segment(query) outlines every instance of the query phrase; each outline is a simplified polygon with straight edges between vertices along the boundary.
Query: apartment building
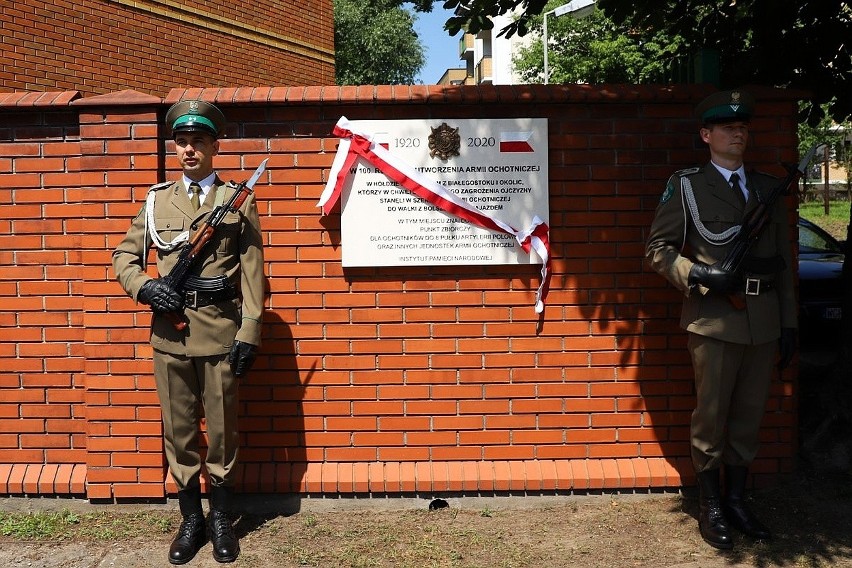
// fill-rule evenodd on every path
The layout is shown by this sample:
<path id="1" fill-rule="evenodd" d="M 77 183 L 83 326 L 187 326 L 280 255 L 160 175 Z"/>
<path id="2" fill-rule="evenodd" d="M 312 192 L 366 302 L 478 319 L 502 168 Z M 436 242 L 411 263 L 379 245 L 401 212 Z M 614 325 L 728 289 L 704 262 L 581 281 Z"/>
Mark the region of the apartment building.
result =
<path id="1" fill-rule="evenodd" d="M 531 33 L 521 37 L 516 34 L 509 38 L 499 35 L 500 31 L 516 19 L 520 11 L 516 10 L 493 18 L 494 26 L 489 30 L 483 30 L 476 34 L 465 33 L 459 40 L 459 57 L 465 64 L 463 77 L 460 69 L 448 69 L 444 76 L 439 80 L 439 84 L 484 84 L 505 85 L 521 83 L 520 77 L 513 71 L 512 58 L 522 47 L 527 47 L 533 42 L 542 40 L 541 36 Z M 582 17 L 594 9 L 595 0 L 572 0 L 544 13 L 548 18 L 564 16 Z"/>

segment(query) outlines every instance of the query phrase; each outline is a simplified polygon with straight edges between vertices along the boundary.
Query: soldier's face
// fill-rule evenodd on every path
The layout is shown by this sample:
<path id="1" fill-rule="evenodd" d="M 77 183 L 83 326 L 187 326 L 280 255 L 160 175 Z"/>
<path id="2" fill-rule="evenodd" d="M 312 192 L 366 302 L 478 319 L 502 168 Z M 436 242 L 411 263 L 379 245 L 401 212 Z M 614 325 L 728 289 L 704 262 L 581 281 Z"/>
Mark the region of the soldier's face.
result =
<path id="1" fill-rule="evenodd" d="M 213 173 L 213 157 L 219 153 L 219 141 L 207 134 L 199 132 L 187 132 L 185 133 L 178 133 L 175 137 L 176 154 L 183 171 L 188 178 L 198 182 Z"/>
<path id="2" fill-rule="evenodd" d="M 748 142 L 748 124 L 743 121 L 734 122 L 712 125 L 707 128 L 702 128 L 700 133 L 703 141 L 708 144 L 712 157 L 741 162 Z"/>

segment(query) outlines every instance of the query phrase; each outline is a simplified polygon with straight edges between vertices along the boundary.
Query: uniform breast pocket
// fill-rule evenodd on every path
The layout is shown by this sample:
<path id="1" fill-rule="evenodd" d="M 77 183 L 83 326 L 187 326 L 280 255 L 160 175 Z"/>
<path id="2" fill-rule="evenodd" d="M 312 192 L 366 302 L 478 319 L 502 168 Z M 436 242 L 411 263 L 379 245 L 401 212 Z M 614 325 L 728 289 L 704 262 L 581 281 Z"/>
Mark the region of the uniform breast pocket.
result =
<path id="1" fill-rule="evenodd" d="M 713 233 L 721 234 L 733 227 L 741 225 L 743 219 L 739 215 L 723 212 L 718 212 L 714 213 L 702 213 L 700 218 L 702 223 L 706 229 Z"/>
<path id="2" fill-rule="evenodd" d="M 186 219 L 182 217 L 176 217 L 172 218 L 158 218 L 155 220 L 157 233 L 160 239 L 168 243 L 173 240 L 185 230 Z"/>
<path id="3" fill-rule="evenodd" d="M 216 231 L 218 242 L 217 250 L 224 253 L 230 251 L 238 243 L 241 226 L 241 214 L 229 211 L 224 217 L 221 224 L 217 227 Z"/>

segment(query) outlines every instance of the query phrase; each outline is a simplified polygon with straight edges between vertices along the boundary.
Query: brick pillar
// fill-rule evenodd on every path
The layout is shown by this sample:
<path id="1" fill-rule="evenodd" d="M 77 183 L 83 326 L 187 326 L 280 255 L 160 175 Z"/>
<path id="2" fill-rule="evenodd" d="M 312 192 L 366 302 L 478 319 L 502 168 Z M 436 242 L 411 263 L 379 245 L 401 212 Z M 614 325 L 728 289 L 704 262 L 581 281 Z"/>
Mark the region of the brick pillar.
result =
<path id="1" fill-rule="evenodd" d="M 160 414 L 150 360 L 152 354 L 148 343 L 149 311 L 139 308 L 123 291 L 115 280 L 111 266 L 111 253 L 140 209 L 149 186 L 159 181 L 162 163 L 157 111 L 162 100 L 131 91 L 80 100 L 81 175 L 82 186 L 78 198 L 84 210 L 91 212 L 91 217 L 84 216 L 78 223 L 81 245 L 78 253 L 84 267 L 80 281 L 85 329 L 86 418 L 88 439 L 87 466 L 87 496 L 92 499 L 156 498 L 165 496 L 164 482 L 166 470 L 163 455 Z"/>
<path id="2" fill-rule="evenodd" d="M 78 268 L 73 266 L 77 244 L 68 220 L 81 216 L 79 207 L 67 201 L 80 185 L 76 167 L 79 150 L 77 118 L 67 105 L 80 95 L 75 92 L 0 94 L 0 207 L 2 214 L 0 289 L 3 311 L 0 322 L 2 368 L 0 382 L 0 494 L 79 494 L 83 492 L 85 441 L 82 366 L 83 329 L 74 285 Z"/>

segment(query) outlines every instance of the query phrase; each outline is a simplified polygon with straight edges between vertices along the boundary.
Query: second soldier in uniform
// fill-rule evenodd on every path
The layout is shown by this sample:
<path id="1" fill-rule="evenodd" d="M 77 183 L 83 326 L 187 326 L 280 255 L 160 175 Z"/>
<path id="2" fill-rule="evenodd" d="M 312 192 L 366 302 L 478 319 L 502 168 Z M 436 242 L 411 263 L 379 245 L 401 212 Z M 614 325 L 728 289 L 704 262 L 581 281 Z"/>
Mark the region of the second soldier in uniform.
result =
<path id="1" fill-rule="evenodd" d="M 780 347 L 782 368 L 793 355 L 797 317 L 789 219 L 783 198 L 776 202 L 766 229 L 751 248 L 739 274 L 725 270 L 720 266 L 743 219 L 778 182 L 777 178 L 744 168 L 744 159 L 754 101 L 747 92 L 737 90 L 714 93 L 699 104 L 696 110 L 700 124 L 700 137 L 710 150 L 710 162 L 702 166 L 678 172 L 669 179 L 651 227 L 645 254 L 652 267 L 684 294 L 680 324 L 688 333 L 688 345 L 695 376 L 696 406 L 691 419 L 691 454 L 700 490 L 699 527 L 703 539 L 714 547 L 725 549 L 733 547 L 732 527 L 755 539 L 769 539 L 770 531 L 747 506 L 744 498 L 748 469 L 758 450 L 758 433 Z M 730 297 L 735 296 L 745 307 L 735 306 Z"/>
<path id="2" fill-rule="evenodd" d="M 174 104 L 165 119 L 173 134 L 176 155 L 184 174 L 176 181 L 159 184 L 151 188 L 144 207 L 113 254 L 113 265 L 119 283 L 130 296 L 153 309 L 151 333 L 155 377 L 163 418 L 165 452 L 171 474 L 179 489 L 179 505 L 183 520 L 168 553 L 171 564 L 188 563 L 207 541 L 208 527 L 203 516 L 200 482 L 202 462 L 199 444 L 199 422 L 203 412 L 206 422 L 208 445 L 205 463 L 211 486 L 209 530 L 215 560 L 232 563 L 241 551 L 230 519 L 238 451 L 238 379 L 251 368 L 260 340 L 264 293 L 262 240 L 256 203 L 252 193 L 237 212 L 228 212 L 205 249 L 182 295 L 161 278 L 171 271 L 188 236 L 215 206 L 227 200 L 234 190 L 217 176 L 212 163 L 219 150 L 219 137 L 225 125 L 225 117 L 215 105 L 195 100 Z M 156 248 L 158 279 L 147 275 L 145 261 L 152 244 Z M 164 313 L 182 311 L 188 326 L 179 331 Z"/>

